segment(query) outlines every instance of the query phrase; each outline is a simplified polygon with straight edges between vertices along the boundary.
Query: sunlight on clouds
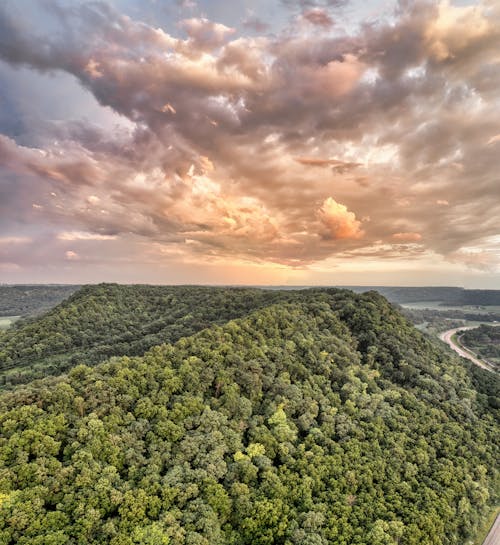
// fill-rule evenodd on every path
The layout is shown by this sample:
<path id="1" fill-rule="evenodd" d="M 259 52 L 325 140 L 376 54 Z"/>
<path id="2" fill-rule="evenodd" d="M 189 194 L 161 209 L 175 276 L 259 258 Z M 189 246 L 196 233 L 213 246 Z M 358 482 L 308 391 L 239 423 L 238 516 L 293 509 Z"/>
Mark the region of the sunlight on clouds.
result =
<path id="1" fill-rule="evenodd" d="M 100 64 L 96 60 L 91 58 L 87 63 L 84 69 L 84 70 L 90 77 L 95 78 L 99 78 L 103 76 L 103 74 L 99 69 Z"/>
<path id="2" fill-rule="evenodd" d="M 113 235 L 106 235 L 95 233 L 85 232 L 72 231 L 68 232 L 62 232 L 57 235 L 57 239 L 64 241 L 88 241 L 92 240 L 94 241 L 115 240 L 117 237 Z"/>
<path id="3" fill-rule="evenodd" d="M 442 0 L 439 4 L 437 16 L 429 25 L 425 35 L 430 52 L 437 60 L 442 61 L 460 54 L 461 50 L 487 36 L 491 30 L 491 23 L 485 15 L 487 4 L 482 2 L 474 6 L 453 6 L 449 0 Z"/>
<path id="4" fill-rule="evenodd" d="M 487 140 L 487 145 L 491 145 L 500 142 L 500 133 L 489 138 L 488 142 Z"/>
<path id="5" fill-rule="evenodd" d="M 4 185 L 0 213 L 8 234 L 23 224 L 34 245 L 47 243 L 41 233 L 50 232 L 52 251 L 58 260 L 100 263 L 130 263 L 127 244 L 132 241 L 137 260 L 146 268 L 184 262 L 194 269 L 198 262 L 221 270 L 235 263 L 235 271 L 288 271 L 293 279 L 308 279 L 329 269 L 356 270 L 413 270 L 442 271 L 495 270 L 500 257 L 493 235 L 499 231 L 500 204 L 498 186 L 500 8 L 488 0 L 465 6 L 420 1 L 400 2 L 390 17 L 370 15 L 368 24 L 345 31 L 331 13 L 309 3 L 283 21 L 284 29 L 254 24 L 250 36 L 244 23 L 237 29 L 194 12 L 165 30 L 96 2 L 60 8 L 61 33 L 52 34 L 34 24 L 21 31 L 4 6 L 0 6 L 0 22 L 5 39 L 0 42 L 0 58 L 10 68 L 40 74 L 63 74 L 80 85 L 96 104 L 96 120 L 109 111 L 108 121 L 102 126 L 76 111 L 70 115 L 34 114 L 19 101 L 19 111 L 0 132 L 0 165 Z M 24 258 L 35 267 L 40 255 L 24 249 Z M 13 252 L 5 260 L 17 262 Z"/>
<path id="6" fill-rule="evenodd" d="M 163 105 L 161 109 L 161 112 L 166 113 L 176 114 L 177 113 L 175 108 L 169 103 L 167 103 Z"/>
<path id="7" fill-rule="evenodd" d="M 392 238 L 399 241 L 406 241 L 408 242 L 419 241 L 422 239 L 422 235 L 420 233 L 414 232 L 399 232 L 394 234 L 393 233 Z"/>
<path id="8" fill-rule="evenodd" d="M 390 164 L 395 165 L 398 163 L 399 147 L 396 143 L 378 144 L 378 137 L 365 136 L 361 142 L 346 142 L 343 147 L 344 160 L 350 160 L 364 165 L 368 167 L 380 164 Z"/>
<path id="9" fill-rule="evenodd" d="M 334 240 L 341 239 L 357 239 L 362 237 L 364 233 L 361 227 L 361 222 L 357 220 L 355 214 L 347 209 L 345 205 L 338 203 L 332 198 L 328 197 L 323 203 L 318 212 L 318 216 L 325 230 L 323 231 L 326 237 Z"/>
<path id="10" fill-rule="evenodd" d="M 76 261 L 80 259 L 80 256 L 75 252 L 71 250 L 69 250 L 65 252 L 65 256 L 66 260 L 71 261 Z"/>
<path id="11" fill-rule="evenodd" d="M 364 64 L 357 58 L 353 55 L 348 54 L 340 61 L 335 60 L 328 63 L 324 66 L 303 67 L 304 87 L 305 92 L 310 92 L 324 94 L 328 96 L 338 97 L 348 93 L 359 81 L 365 68 Z"/>

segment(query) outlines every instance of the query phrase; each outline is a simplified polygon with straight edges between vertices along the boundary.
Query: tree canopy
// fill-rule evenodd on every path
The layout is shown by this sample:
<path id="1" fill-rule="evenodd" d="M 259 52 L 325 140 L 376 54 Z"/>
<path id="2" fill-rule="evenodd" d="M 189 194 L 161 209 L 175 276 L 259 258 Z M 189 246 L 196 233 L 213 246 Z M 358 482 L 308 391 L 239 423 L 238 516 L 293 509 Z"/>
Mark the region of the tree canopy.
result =
<path id="1" fill-rule="evenodd" d="M 141 356 L 119 356 L 94 366 L 78 364 L 65 375 L 35 381 L 0 395 L 0 544 L 51 544 L 286 545 L 354 544 L 359 545 L 460 545 L 473 534 L 487 505 L 498 500 L 499 427 L 498 422 L 498 376 L 490 375 L 488 393 L 481 390 L 480 380 L 456 358 L 421 334 L 377 293 L 357 295 L 344 290 L 312 290 L 279 296 L 237 319 L 211 326 L 171 344 L 157 345 Z M 222 310 L 214 308 L 215 322 Z"/>

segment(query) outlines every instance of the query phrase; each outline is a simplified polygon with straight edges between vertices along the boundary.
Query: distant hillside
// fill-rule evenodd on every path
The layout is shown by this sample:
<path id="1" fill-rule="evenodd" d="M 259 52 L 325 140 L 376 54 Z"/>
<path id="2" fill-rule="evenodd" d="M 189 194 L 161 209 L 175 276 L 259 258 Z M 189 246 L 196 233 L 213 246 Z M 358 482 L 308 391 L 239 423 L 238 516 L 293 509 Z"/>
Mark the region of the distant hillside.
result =
<path id="1" fill-rule="evenodd" d="M 80 286 L 66 285 L 16 285 L 12 286 L 0 285 L 0 316 L 26 316 L 41 313 L 53 307 L 68 297 L 77 290 Z"/>
<path id="2" fill-rule="evenodd" d="M 466 367 L 418 332 L 380 296 L 374 293 L 356 295 L 339 289 L 296 293 L 293 302 L 279 302 L 221 326 L 214 326 L 171 345 L 158 346 L 141 357 L 122 357 L 94 367 L 79 365 L 66 376 L 39 381 L 0 396 L 0 542 L 5 545 L 51 544 L 126 545 L 329 545 L 414 545 L 463 544 L 475 532 L 489 503 L 497 501 L 500 430 L 494 409 L 476 389 Z M 99 312 L 99 298 L 95 293 L 88 304 Z M 215 291 L 223 303 L 227 293 Z"/>
<path id="3" fill-rule="evenodd" d="M 379 286 L 362 287 L 356 286 L 346 286 L 346 288 L 359 293 L 370 291 L 376 291 L 388 299 L 389 301 L 401 304 L 405 303 L 424 302 L 440 302 L 444 305 L 457 306 L 467 305 L 490 306 L 500 306 L 500 290 L 487 290 L 467 289 L 456 287 L 401 287 Z"/>

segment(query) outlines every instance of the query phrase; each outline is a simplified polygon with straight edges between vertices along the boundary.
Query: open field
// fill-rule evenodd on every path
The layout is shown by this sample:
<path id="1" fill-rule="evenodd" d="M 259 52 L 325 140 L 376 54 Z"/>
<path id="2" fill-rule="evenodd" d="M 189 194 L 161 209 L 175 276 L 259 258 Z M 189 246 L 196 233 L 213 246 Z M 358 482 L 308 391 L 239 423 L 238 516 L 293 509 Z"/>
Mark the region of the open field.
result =
<path id="1" fill-rule="evenodd" d="M 9 328 L 14 322 L 20 318 L 20 316 L 2 316 L 4 317 L 0 317 L 0 330 L 4 330 Z"/>

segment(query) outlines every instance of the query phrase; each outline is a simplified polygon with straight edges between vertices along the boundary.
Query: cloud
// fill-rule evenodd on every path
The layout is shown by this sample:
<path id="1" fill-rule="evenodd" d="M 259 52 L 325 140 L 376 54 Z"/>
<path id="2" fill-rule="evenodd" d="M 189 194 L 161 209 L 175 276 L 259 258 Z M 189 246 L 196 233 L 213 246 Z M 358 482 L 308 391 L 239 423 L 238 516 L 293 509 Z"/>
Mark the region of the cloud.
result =
<path id="1" fill-rule="evenodd" d="M 74 231 L 66 231 L 58 234 L 57 237 L 59 240 L 66 241 L 84 241 L 91 240 L 95 241 L 114 240 L 117 238 L 115 235 L 106 235 L 95 233 L 84 232 Z"/>
<path id="2" fill-rule="evenodd" d="M 27 244 L 33 241 L 32 240 L 32 239 L 28 237 L 14 236 L 2 236 L 4 237 L 0 237 L 0 245 L 10 245 Z"/>
<path id="3" fill-rule="evenodd" d="M 302 13 L 302 18 L 310 23 L 315 26 L 322 27 L 327 29 L 333 27 L 333 20 L 327 11 L 323 9 L 319 8 L 313 8 L 308 10 L 307 10 Z"/>
<path id="4" fill-rule="evenodd" d="M 282 4 L 288 7 L 293 8 L 317 8 L 315 9 L 324 8 L 337 8 L 345 6 L 348 2 L 348 0 L 281 0 Z"/>
<path id="5" fill-rule="evenodd" d="M 299 163 L 306 166 L 319 167 L 325 167 L 330 166 L 332 170 L 336 171 L 340 173 L 344 173 L 356 168 L 362 165 L 362 163 L 354 162 L 348 162 L 335 159 L 326 159 L 314 157 L 295 157 L 294 159 Z"/>
<path id="6" fill-rule="evenodd" d="M 494 271 L 498 269 L 498 260 L 496 256 L 492 254 L 492 252 L 481 250 L 477 250 L 463 249 L 449 254 L 446 256 L 448 261 L 464 265 L 469 268 L 484 271 Z"/>
<path id="7" fill-rule="evenodd" d="M 188 18 L 179 23 L 178 35 L 126 16 L 104 3 L 77 3 L 60 8 L 57 34 L 16 16 L 15 2 L 0 6 L 0 56 L 7 64 L 43 74 L 68 73 L 100 104 L 127 121 L 127 130 L 105 130 L 82 119 L 30 120 L 24 133 L 0 137 L 0 221 L 10 234 L 17 223 L 48 226 L 69 241 L 99 247 L 104 236 L 111 246 L 133 237 L 199 259 L 236 259 L 298 267 L 333 258 L 345 252 L 391 256 L 426 251 L 448 256 L 497 233 L 500 210 L 497 152 L 499 88 L 498 63 L 500 13 L 494 4 L 459 7 L 446 3 L 400 2 L 390 22 L 376 21 L 345 34 L 334 25 L 329 32 L 314 32 L 309 24 L 327 28 L 341 2 L 290 1 L 287 5 L 304 16 L 308 25 L 291 26 L 279 33 L 255 24 L 251 37 L 207 18 Z M 385 253 L 377 241 L 387 244 Z"/>
<path id="8" fill-rule="evenodd" d="M 85 72 L 92 78 L 99 78 L 103 76 L 103 74 L 99 69 L 99 63 L 95 61 L 95 60 L 91 58 L 87 63 L 84 68 L 84 72 Z"/>
<path id="9" fill-rule="evenodd" d="M 392 234 L 392 238 L 395 240 L 405 242 L 416 242 L 421 240 L 422 239 L 422 235 L 420 233 L 416 232 L 400 232 Z"/>
<path id="10" fill-rule="evenodd" d="M 80 256 L 75 252 L 71 250 L 69 250 L 65 252 L 65 259 L 69 261 L 76 261 L 80 259 Z"/>
<path id="11" fill-rule="evenodd" d="M 493 136 L 487 141 L 487 145 L 491 145 L 496 143 L 499 142 L 500 142 L 500 134 L 498 134 Z"/>
<path id="12" fill-rule="evenodd" d="M 14 272 L 19 271 L 20 267 L 17 263 L 12 263 L 0 262 L 0 271 L 7 272 Z"/>
<path id="13" fill-rule="evenodd" d="M 318 212 L 318 216 L 323 228 L 323 233 L 325 237 L 335 240 L 344 239 L 357 239 L 363 237 L 363 232 L 361 228 L 361 222 L 357 220 L 355 214 L 347 209 L 345 205 L 338 203 L 332 198 L 328 197 L 323 203 Z"/>
<path id="14" fill-rule="evenodd" d="M 253 15 L 251 15 L 243 20 L 243 26 L 257 33 L 262 33 L 266 32 L 270 29 L 270 25 L 261 19 Z"/>
<path id="15" fill-rule="evenodd" d="M 231 34 L 235 33 L 235 29 L 231 28 L 219 23 L 215 23 L 204 18 L 191 18 L 182 20 L 179 24 L 180 27 L 185 30 L 195 48 L 203 50 L 209 50 L 221 46 Z"/>
<path id="16" fill-rule="evenodd" d="M 166 113 L 176 114 L 177 113 L 175 109 L 170 103 L 165 103 L 161 108 L 161 112 Z"/>
<path id="17" fill-rule="evenodd" d="M 94 195 L 89 195 L 86 200 L 87 200 L 88 203 L 92 205 L 96 205 L 100 202 L 100 198 L 98 196 Z"/>
<path id="18" fill-rule="evenodd" d="M 186 9 L 193 9 L 197 7 L 197 2 L 193 0 L 176 0 L 176 2 L 181 8 Z"/>
<path id="19" fill-rule="evenodd" d="M 488 17 L 488 12 L 498 15 L 498 7 L 488 6 L 487 2 L 469 6 L 453 6 L 449 0 L 441 0 L 437 9 L 437 16 L 429 22 L 425 32 L 426 45 L 432 56 L 438 61 L 452 61 L 458 58 L 471 49 L 489 49 L 494 46 L 495 41 L 500 35 L 500 31 L 496 29 L 493 17 Z"/>

